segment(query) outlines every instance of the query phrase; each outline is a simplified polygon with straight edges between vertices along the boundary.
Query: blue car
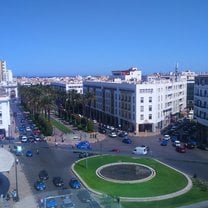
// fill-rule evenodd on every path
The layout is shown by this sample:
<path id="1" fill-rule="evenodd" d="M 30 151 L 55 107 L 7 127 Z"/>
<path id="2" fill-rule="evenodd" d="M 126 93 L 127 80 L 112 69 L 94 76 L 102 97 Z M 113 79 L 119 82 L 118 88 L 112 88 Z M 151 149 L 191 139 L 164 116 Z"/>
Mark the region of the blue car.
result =
<path id="1" fill-rule="evenodd" d="M 42 191 L 46 189 L 46 186 L 44 182 L 42 181 L 36 181 L 34 185 L 35 189 L 38 191 Z"/>
<path id="2" fill-rule="evenodd" d="M 132 140 L 129 138 L 124 138 L 122 141 L 123 143 L 130 144 L 132 143 Z"/>
<path id="3" fill-rule="evenodd" d="M 58 203 L 57 202 L 54 198 L 49 198 L 51 199 L 47 199 L 46 202 L 46 208 L 57 208 L 58 207 Z"/>
<path id="4" fill-rule="evenodd" d="M 159 144 L 162 146 L 167 146 L 168 144 L 168 140 L 161 140 L 163 141 Z"/>
<path id="5" fill-rule="evenodd" d="M 91 148 L 91 146 L 89 142 L 87 141 L 83 141 L 81 142 L 76 145 L 77 149 L 84 150 L 90 150 Z"/>
<path id="6" fill-rule="evenodd" d="M 74 189 L 79 189 L 81 186 L 80 182 L 75 178 L 72 178 L 69 183 L 70 187 Z"/>
<path id="7" fill-rule="evenodd" d="M 28 157 L 32 157 L 33 155 L 32 151 L 30 150 L 29 149 L 26 153 L 27 158 Z"/>

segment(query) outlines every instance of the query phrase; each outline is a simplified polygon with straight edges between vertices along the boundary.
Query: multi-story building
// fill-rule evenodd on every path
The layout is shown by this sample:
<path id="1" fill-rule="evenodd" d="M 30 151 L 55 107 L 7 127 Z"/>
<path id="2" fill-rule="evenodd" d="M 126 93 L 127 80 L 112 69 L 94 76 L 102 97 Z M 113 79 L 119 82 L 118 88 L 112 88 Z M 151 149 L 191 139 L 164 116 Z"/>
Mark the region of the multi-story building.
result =
<path id="1" fill-rule="evenodd" d="M 13 75 L 11 70 L 7 69 L 6 62 L 0 60 L 0 137 L 5 136 L 9 136 L 10 128 L 11 124 L 11 120 L 10 115 L 11 115 L 10 108 L 10 100 L 12 97 L 16 97 L 18 96 L 17 85 L 16 81 L 13 80 Z"/>
<path id="2" fill-rule="evenodd" d="M 195 78 L 194 93 L 194 116 L 199 126 L 198 130 L 198 134 L 199 138 L 202 143 L 208 143 L 208 74 L 206 75 L 200 75 Z"/>
<path id="3" fill-rule="evenodd" d="M 54 88 L 59 89 L 66 92 L 74 90 L 75 91 L 78 93 L 83 94 L 83 83 L 81 82 L 64 83 L 62 83 L 64 82 L 51 82 L 50 86 Z"/>
<path id="4" fill-rule="evenodd" d="M 133 131 L 137 133 L 147 131 L 156 132 L 163 128 L 169 124 L 172 116 L 181 112 L 186 106 L 186 99 L 187 81 L 186 77 L 180 76 L 169 76 L 163 77 L 158 75 L 149 77 L 145 83 L 141 79 L 141 73 L 134 69 L 126 70 L 127 73 L 133 73 L 132 75 L 133 79 L 120 79 L 115 77 L 115 72 L 113 75 L 114 80 L 104 81 L 106 82 L 90 81 L 84 81 L 83 86 L 84 94 L 88 92 L 92 92 L 96 98 L 88 105 L 89 110 L 85 111 L 91 114 L 89 115 L 100 122 L 115 126 L 116 127 L 120 127 L 125 130 Z M 123 76 L 125 71 L 122 70 L 122 74 Z"/>
<path id="5" fill-rule="evenodd" d="M 4 88 L 0 88 L 0 138 L 5 136 L 9 136 L 10 126 L 11 123 L 10 122 L 11 118 L 10 120 L 10 97 L 8 93 L 6 92 Z"/>
<path id="6" fill-rule="evenodd" d="M 182 75 L 187 77 L 187 107 L 188 111 L 189 111 L 193 110 L 194 106 L 194 88 L 195 78 L 197 75 L 195 72 L 187 71 L 183 72 L 182 71 Z"/>

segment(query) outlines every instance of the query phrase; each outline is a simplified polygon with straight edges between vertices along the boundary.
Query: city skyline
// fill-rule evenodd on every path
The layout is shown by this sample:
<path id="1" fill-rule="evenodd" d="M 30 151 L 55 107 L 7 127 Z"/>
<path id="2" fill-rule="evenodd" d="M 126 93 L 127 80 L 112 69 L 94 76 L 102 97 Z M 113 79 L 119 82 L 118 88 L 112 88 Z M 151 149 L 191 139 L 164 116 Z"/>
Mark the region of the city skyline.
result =
<path id="1" fill-rule="evenodd" d="M 14 76 L 51 76 L 100 75 L 110 75 L 112 70 L 121 70 L 136 67 L 141 70 L 143 74 L 174 71 L 176 63 L 179 63 L 179 71 L 191 70 L 197 72 L 207 71 L 208 65 L 206 59 L 208 41 L 206 37 L 208 30 L 206 21 L 208 17 L 207 11 L 208 7 L 208 2 L 204 0 L 196 1 L 197 0 L 169 1 L 159 0 L 155 1 L 151 0 L 144 1 L 140 0 L 112 0 L 100 1 L 90 0 L 86 1 L 82 0 L 72 1 L 61 0 L 43 1 L 22 0 L 16 1 L 8 0 L 1 3 L 0 21 L 3 31 L 0 36 L 1 45 L 0 56 L 0 60 L 5 60 L 7 63 L 7 67 L 13 71 Z"/>

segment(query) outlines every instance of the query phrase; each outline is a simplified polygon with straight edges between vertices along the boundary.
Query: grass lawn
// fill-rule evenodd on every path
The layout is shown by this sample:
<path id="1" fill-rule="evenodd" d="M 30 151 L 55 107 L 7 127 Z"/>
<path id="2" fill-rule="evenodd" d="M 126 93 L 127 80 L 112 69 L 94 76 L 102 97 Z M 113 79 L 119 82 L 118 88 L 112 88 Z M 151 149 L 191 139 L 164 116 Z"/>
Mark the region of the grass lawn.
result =
<path id="1" fill-rule="evenodd" d="M 56 120 L 51 118 L 51 122 L 53 126 L 54 126 L 64 133 L 70 133 L 71 132 L 69 128 L 64 125 L 60 122 Z"/>
<path id="2" fill-rule="evenodd" d="M 165 194 L 177 191 L 185 187 L 187 183 L 187 179 L 181 174 L 173 170 L 154 160 L 146 158 L 134 158 L 123 156 L 114 156 L 107 155 L 89 158 L 88 158 L 78 162 L 75 166 L 75 170 L 87 184 L 87 185 L 93 189 L 106 194 L 112 197 L 123 196 L 136 197 L 140 197 L 153 196 Z M 144 164 L 149 166 L 153 168 L 156 172 L 156 176 L 151 180 L 146 182 L 135 184 L 118 184 L 105 181 L 97 177 L 95 173 L 95 170 L 102 165 L 118 161 L 127 162 L 134 162 Z M 180 206 L 187 205 L 195 203 L 202 201 L 208 200 L 208 183 L 204 183 L 207 185 L 201 185 L 201 181 L 197 179 L 194 181 L 192 189 L 188 192 L 180 196 L 170 199 L 158 201 L 150 202 L 121 202 L 123 208 L 175 208 Z"/>
<path id="3" fill-rule="evenodd" d="M 86 166 L 86 160 L 82 160 L 75 165 L 75 170 L 87 184 L 91 188 L 99 192 L 108 194 L 112 196 L 135 197 L 142 197 L 155 196 L 162 195 L 178 191 L 184 188 L 187 184 L 187 179 L 180 173 L 154 160 L 146 158 L 133 158 L 125 156 L 114 156 L 107 155 L 103 156 L 93 157 L 87 159 L 87 169 Z M 153 168 L 156 172 L 156 176 L 152 179 L 146 182 L 131 184 L 126 184 L 114 183 L 106 181 L 96 176 L 95 172 L 97 168 L 105 164 L 116 162 L 118 161 L 127 162 L 132 162 L 144 164 L 149 166 Z"/>
<path id="4" fill-rule="evenodd" d="M 187 205 L 199 202 L 208 200 L 208 191 L 202 191 L 201 188 L 200 188 L 195 185 L 194 185 L 190 191 L 185 194 L 171 199 L 158 201 L 151 202 L 147 202 L 127 203 L 122 203 L 122 207 L 127 208 L 141 208 L 139 207 L 146 208 L 175 208 L 180 206 Z"/>

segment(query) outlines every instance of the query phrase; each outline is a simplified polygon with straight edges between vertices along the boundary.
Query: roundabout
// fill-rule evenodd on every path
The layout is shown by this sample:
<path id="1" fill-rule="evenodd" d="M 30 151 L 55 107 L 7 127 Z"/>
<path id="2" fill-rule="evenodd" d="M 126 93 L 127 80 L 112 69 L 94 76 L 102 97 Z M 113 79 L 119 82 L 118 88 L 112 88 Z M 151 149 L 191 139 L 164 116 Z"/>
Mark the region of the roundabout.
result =
<path id="1" fill-rule="evenodd" d="M 181 195 L 189 191 L 192 187 L 192 183 L 189 177 L 183 173 L 154 159 L 139 157 L 134 158 L 126 156 L 119 156 L 101 155 L 103 156 L 98 156 L 81 159 L 72 165 L 72 169 L 73 171 L 81 181 L 86 188 L 99 195 L 106 195 L 119 197 L 121 201 L 135 202 L 150 201 L 156 201 L 173 198 Z"/>
<path id="2" fill-rule="evenodd" d="M 155 176 L 155 172 L 152 168 L 142 164 L 126 162 L 116 162 L 118 163 L 113 163 L 109 164 L 99 167 L 96 171 L 96 175 L 104 180 L 116 183 L 137 183 L 146 181 L 151 179 Z"/>

